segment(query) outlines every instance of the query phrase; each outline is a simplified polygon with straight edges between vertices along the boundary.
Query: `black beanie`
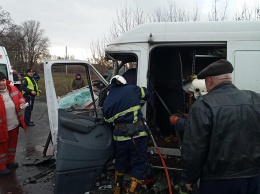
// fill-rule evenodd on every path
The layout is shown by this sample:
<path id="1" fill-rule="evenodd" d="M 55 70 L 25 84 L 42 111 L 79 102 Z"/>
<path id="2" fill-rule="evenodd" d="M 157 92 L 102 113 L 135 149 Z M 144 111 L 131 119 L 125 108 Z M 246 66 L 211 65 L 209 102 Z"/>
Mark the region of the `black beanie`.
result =
<path id="1" fill-rule="evenodd" d="M 6 75 L 4 73 L 0 72 L 0 80 L 6 79 Z"/>

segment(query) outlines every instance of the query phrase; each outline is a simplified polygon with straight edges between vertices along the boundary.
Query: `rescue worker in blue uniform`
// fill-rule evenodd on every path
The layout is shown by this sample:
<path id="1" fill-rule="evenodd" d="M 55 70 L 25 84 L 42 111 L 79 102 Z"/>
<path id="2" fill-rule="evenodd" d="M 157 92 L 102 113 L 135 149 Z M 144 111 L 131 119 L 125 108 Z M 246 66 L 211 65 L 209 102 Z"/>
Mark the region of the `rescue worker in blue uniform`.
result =
<path id="1" fill-rule="evenodd" d="M 205 83 L 205 79 L 197 79 L 197 78 L 193 80 L 191 85 L 188 91 L 187 92 L 189 93 L 189 97 L 192 98 L 194 97 L 195 101 L 196 100 L 200 97 L 208 93 L 207 92 L 207 91 Z M 170 116 L 170 121 L 172 125 L 175 125 L 175 127 L 180 133 L 181 139 L 183 136 L 184 131 L 186 123 L 186 122 L 188 115 L 189 114 L 181 114 L 177 113 Z"/>
<path id="2" fill-rule="evenodd" d="M 147 137 L 148 135 L 142 121 L 143 117 L 141 110 L 142 105 L 149 99 L 151 99 L 152 95 L 146 88 L 133 85 L 128 85 L 123 77 L 119 75 L 115 75 L 109 83 L 113 85 L 106 98 L 103 105 L 103 113 L 105 121 L 114 127 L 114 139 L 116 143 L 115 164 L 115 183 L 114 194 L 120 194 L 122 191 L 122 186 L 125 172 L 128 167 L 129 162 L 131 166 L 131 180 L 129 188 L 127 192 L 129 194 L 138 193 L 142 185 L 142 181 L 146 178 L 147 160 Z"/>

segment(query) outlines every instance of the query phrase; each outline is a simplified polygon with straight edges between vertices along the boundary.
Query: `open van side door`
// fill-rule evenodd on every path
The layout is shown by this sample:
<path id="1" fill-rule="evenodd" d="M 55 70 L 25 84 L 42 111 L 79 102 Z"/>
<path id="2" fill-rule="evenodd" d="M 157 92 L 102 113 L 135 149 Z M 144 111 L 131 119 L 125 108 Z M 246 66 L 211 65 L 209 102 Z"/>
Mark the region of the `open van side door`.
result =
<path id="1" fill-rule="evenodd" d="M 55 193 L 61 194 L 64 193 L 84 193 L 93 190 L 97 179 L 113 152 L 112 135 L 112 131 L 102 123 L 102 116 L 98 110 L 97 104 L 92 85 L 92 81 L 95 73 L 95 79 L 99 79 L 106 85 L 108 84 L 98 71 L 90 64 L 84 61 L 71 61 L 65 60 L 63 61 L 45 61 L 44 66 L 44 70 L 48 111 L 52 138 L 55 149 L 56 165 L 56 176 Z M 57 93 L 59 87 L 70 87 L 70 82 L 66 85 L 62 85 L 66 79 L 71 79 L 71 75 L 67 74 L 67 70 L 76 66 L 81 66 L 81 74 L 84 75 L 84 81 L 89 84 L 87 87 L 83 87 L 80 91 L 86 91 L 90 93 L 89 96 L 92 101 L 92 106 L 84 109 L 77 110 L 60 108 Z M 54 87 L 55 83 L 55 74 L 58 79 L 63 81 Z M 68 94 L 69 95 L 76 91 L 73 91 Z M 66 69 L 66 73 L 62 70 Z"/>

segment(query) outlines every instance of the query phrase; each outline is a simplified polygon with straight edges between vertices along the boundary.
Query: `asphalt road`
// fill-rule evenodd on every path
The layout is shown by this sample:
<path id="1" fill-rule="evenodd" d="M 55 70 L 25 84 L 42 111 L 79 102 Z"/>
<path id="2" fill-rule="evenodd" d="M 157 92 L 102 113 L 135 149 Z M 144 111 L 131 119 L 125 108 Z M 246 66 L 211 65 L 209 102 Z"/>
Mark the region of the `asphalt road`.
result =
<path id="1" fill-rule="evenodd" d="M 25 134 L 22 128 L 20 128 L 19 138 L 16 155 L 16 160 L 19 164 L 19 169 L 13 170 L 11 174 L 5 177 L 0 177 L 0 194 L 53 194 L 55 182 L 54 161 L 52 157 L 53 148 L 51 142 L 46 153 L 46 155 L 44 158 L 43 153 L 44 147 L 50 131 L 47 109 L 47 106 L 45 98 L 36 98 L 33 112 L 32 116 L 32 120 L 35 122 L 35 126 L 27 128 L 27 132 Z"/>

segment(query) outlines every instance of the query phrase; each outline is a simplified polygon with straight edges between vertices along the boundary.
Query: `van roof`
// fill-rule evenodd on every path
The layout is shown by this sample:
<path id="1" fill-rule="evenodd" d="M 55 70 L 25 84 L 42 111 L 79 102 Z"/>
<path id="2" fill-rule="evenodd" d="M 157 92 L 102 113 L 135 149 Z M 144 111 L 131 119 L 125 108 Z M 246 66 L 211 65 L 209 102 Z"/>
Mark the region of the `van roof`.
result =
<path id="1" fill-rule="evenodd" d="M 144 24 L 137 27 L 123 34 L 113 41 L 110 45 L 116 44 L 131 43 L 147 43 L 151 33 L 153 42 L 180 42 L 195 41 L 193 42 L 202 41 L 219 41 L 242 40 L 260 40 L 260 21 L 233 21 L 225 22 L 221 21 L 217 22 L 211 21 L 213 22 L 170 22 L 150 23 Z"/>

